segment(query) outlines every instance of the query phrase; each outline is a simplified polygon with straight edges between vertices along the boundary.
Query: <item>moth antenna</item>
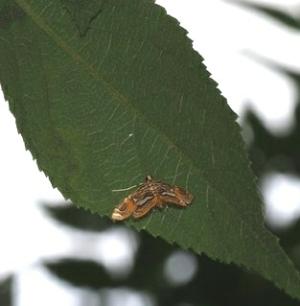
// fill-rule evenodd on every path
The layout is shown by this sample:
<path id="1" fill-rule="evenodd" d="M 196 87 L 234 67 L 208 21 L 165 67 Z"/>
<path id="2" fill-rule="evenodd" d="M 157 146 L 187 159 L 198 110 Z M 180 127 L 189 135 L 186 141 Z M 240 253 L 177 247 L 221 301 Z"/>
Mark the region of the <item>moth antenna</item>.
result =
<path id="1" fill-rule="evenodd" d="M 127 191 L 137 187 L 139 185 L 135 185 L 122 189 L 115 189 L 111 191 L 113 192 L 118 192 Z"/>

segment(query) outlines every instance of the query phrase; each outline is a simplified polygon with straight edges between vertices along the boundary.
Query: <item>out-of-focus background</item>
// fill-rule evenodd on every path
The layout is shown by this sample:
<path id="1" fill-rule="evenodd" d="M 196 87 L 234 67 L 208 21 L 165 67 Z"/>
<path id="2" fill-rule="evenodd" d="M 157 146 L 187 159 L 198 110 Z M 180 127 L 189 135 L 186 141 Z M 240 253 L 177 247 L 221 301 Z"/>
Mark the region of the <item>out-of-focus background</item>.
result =
<path id="1" fill-rule="evenodd" d="M 0 100 L 0 139 L 1 143 L 0 170 L 1 197 L 0 202 L 0 306 L 46 306 L 50 305 L 79 306 L 147 306 L 170 305 L 186 306 L 283 305 L 299 305 L 260 277 L 232 266 L 216 263 L 204 256 L 195 256 L 191 253 L 182 251 L 144 233 L 139 234 L 121 225 L 112 225 L 108 220 L 93 216 L 74 208 L 64 201 L 60 193 L 52 188 L 47 178 L 38 169 L 29 152 L 25 151 L 21 136 L 17 134 L 14 120 L 1 93 Z M 299 268 L 300 264 L 300 37 L 300 0 L 265 0 L 232 2 L 217 0 L 158 0 L 157 3 L 165 7 L 169 14 L 177 18 L 194 42 L 194 47 L 205 59 L 205 63 L 232 109 L 238 114 L 254 171 L 258 177 L 259 188 L 265 201 L 264 209 L 267 226 L 281 238 L 281 244 Z"/>

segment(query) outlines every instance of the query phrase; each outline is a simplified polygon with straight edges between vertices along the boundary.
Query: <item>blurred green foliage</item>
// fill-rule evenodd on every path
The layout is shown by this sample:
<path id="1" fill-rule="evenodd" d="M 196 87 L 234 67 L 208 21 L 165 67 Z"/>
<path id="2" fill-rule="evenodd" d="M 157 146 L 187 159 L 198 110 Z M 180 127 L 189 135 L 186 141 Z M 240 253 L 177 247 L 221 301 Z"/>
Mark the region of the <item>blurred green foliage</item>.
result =
<path id="1" fill-rule="evenodd" d="M 12 306 L 13 304 L 13 282 L 13 277 L 11 276 L 6 278 L 0 282 L 0 305 L 3 306 Z"/>
<path id="2" fill-rule="evenodd" d="M 277 289 L 270 283 L 257 275 L 253 274 L 231 265 L 225 265 L 211 260 L 204 255 L 197 257 L 198 269 L 193 278 L 187 283 L 180 285 L 175 285 L 164 276 L 164 265 L 169 256 L 180 249 L 159 239 L 154 238 L 145 232 L 138 233 L 139 246 L 133 268 L 127 276 L 119 277 L 109 273 L 101 264 L 91 261 L 68 258 L 43 263 L 48 270 L 61 279 L 76 287 L 93 289 L 96 293 L 101 289 L 127 288 L 143 293 L 147 293 L 154 298 L 157 306 L 170 305 L 199 305 L 222 306 L 238 306 L 242 305 L 249 306 L 256 305 L 263 306 L 267 305 L 278 306 L 284 305 L 295 306 L 300 304 Z M 91 214 L 75 208 L 76 214 L 72 205 L 57 209 L 45 204 L 44 207 L 51 216 L 60 222 L 75 227 L 79 230 L 86 229 L 91 219 Z M 281 233 L 282 241 L 288 251 L 299 242 L 290 239 L 290 233 L 298 230 L 299 226 Z M 115 225 L 106 218 L 95 217 L 95 222 L 98 222 L 99 233 L 115 226 L 122 228 L 122 225 Z M 76 215 L 76 223 L 70 224 L 70 215 Z M 64 209 L 64 216 L 52 212 Z M 101 297 L 99 292 L 99 302 Z"/>
<path id="3" fill-rule="evenodd" d="M 258 177 L 260 177 L 267 172 L 276 171 L 297 175 L 300 175 L 300 144 L 299 140 L 300 130 L 300 72 L 299 74 L 289 70 L 273 65 L 273 68 L 285 75 L 293 81 L 297 89 L 297 104 L 295 110 L 295 124 L 287 135 L 274 135 L 267 129 L 258 117 L 252 110 L 248 110 L 244 123 L 251 127 L 252 130 L 255 137 L 249 148 L 250 157 L 253 163 L 253 169 Z M 269 62 L 266 63 L 270 66 Z"/>
<path id="4" fill-rule="evenodd" d="M 277 8 L 268 6 L 269 5 L 260 4 L 257 0 L 257 3 L 245 1 L 228 0 L 228 2 L 232 2 L 233 3 L 262 14 L 271 18 L 275 21 L 283 25 L 295 30 L 300 30 L 300 16 L 296 17 L 281 10 Z"/>

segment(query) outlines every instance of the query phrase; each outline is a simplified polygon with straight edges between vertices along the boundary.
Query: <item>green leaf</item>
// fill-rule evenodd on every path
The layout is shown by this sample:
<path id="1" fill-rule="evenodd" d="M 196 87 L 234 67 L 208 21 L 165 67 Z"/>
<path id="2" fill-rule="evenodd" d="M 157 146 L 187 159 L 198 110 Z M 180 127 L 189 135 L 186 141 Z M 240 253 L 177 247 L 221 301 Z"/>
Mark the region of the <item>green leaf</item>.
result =
<path id="1" fill-rule="evenodd" d="M 66 11 L 61 1 L 14 0 L 27 16 L 20 18 L 16 17 L 0 31 L 0 79 L 5 95 L 16 118 L 18 128 L 39 166 L 49 177 L 53 185 L 59 188 L 63 195 L 77 205 L 100 215 L 110 215 L 113 208 L 127 193 L 116 193 L 111 191 L 140 183 L 147 173 L 168 182 L 177 184 L 188 189 L 195 196 L 192 205 L 186 209 L 169 208 L 154 212 L 143 220 L 126 222 L 139 230 L 143 229 L 172 243 L 176 242 L 182 248 L 189 248 L 199 254 L 204 252 L 212 258 L 228 263 L 233 262 L 258 272 L 294 297 L 300 298 L 300 282 L 298 273 L 289 259 L 279 246 L 276 238 L 264 228 L 261 210 L 261 202 L 244 148 L 236 118 L 221 95 L 202 62 L 202 58 L 193 49 L 190 41 L 176 20 L 167 15 L 164 9 L 156 5 L 150 0 L 111 0 L 106 2 L 101 13 L 93 21 L 93 27 L 82 37 L 78 36 L 72 17 Z"/>

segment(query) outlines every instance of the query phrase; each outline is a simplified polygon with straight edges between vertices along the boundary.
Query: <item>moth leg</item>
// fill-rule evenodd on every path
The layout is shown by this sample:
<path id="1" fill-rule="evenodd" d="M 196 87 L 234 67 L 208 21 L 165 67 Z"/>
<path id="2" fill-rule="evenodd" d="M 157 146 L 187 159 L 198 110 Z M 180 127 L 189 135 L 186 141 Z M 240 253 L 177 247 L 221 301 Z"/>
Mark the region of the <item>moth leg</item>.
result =
<path id="1" fill-rule="evenodd" d="M 132 213 L 133 218 L 137 219 L 142 217 L 146 215 L 150 210 L 156 206 L 159 206 L 160 203 L 159 203 L 157 198 L 155 197 L 150 200 L 142 205 L 143 206 L 138 206 L 136 210 Z"/>
<path id="2" fill-rule="evenodd" d="M 136 205 L 132 198 L 131 197 L 127 197 L 115 208 L 114 209 L 111 218 L 115 221 L 121 221 L 131 216 L 132 214 L 136 209 Z"/>

